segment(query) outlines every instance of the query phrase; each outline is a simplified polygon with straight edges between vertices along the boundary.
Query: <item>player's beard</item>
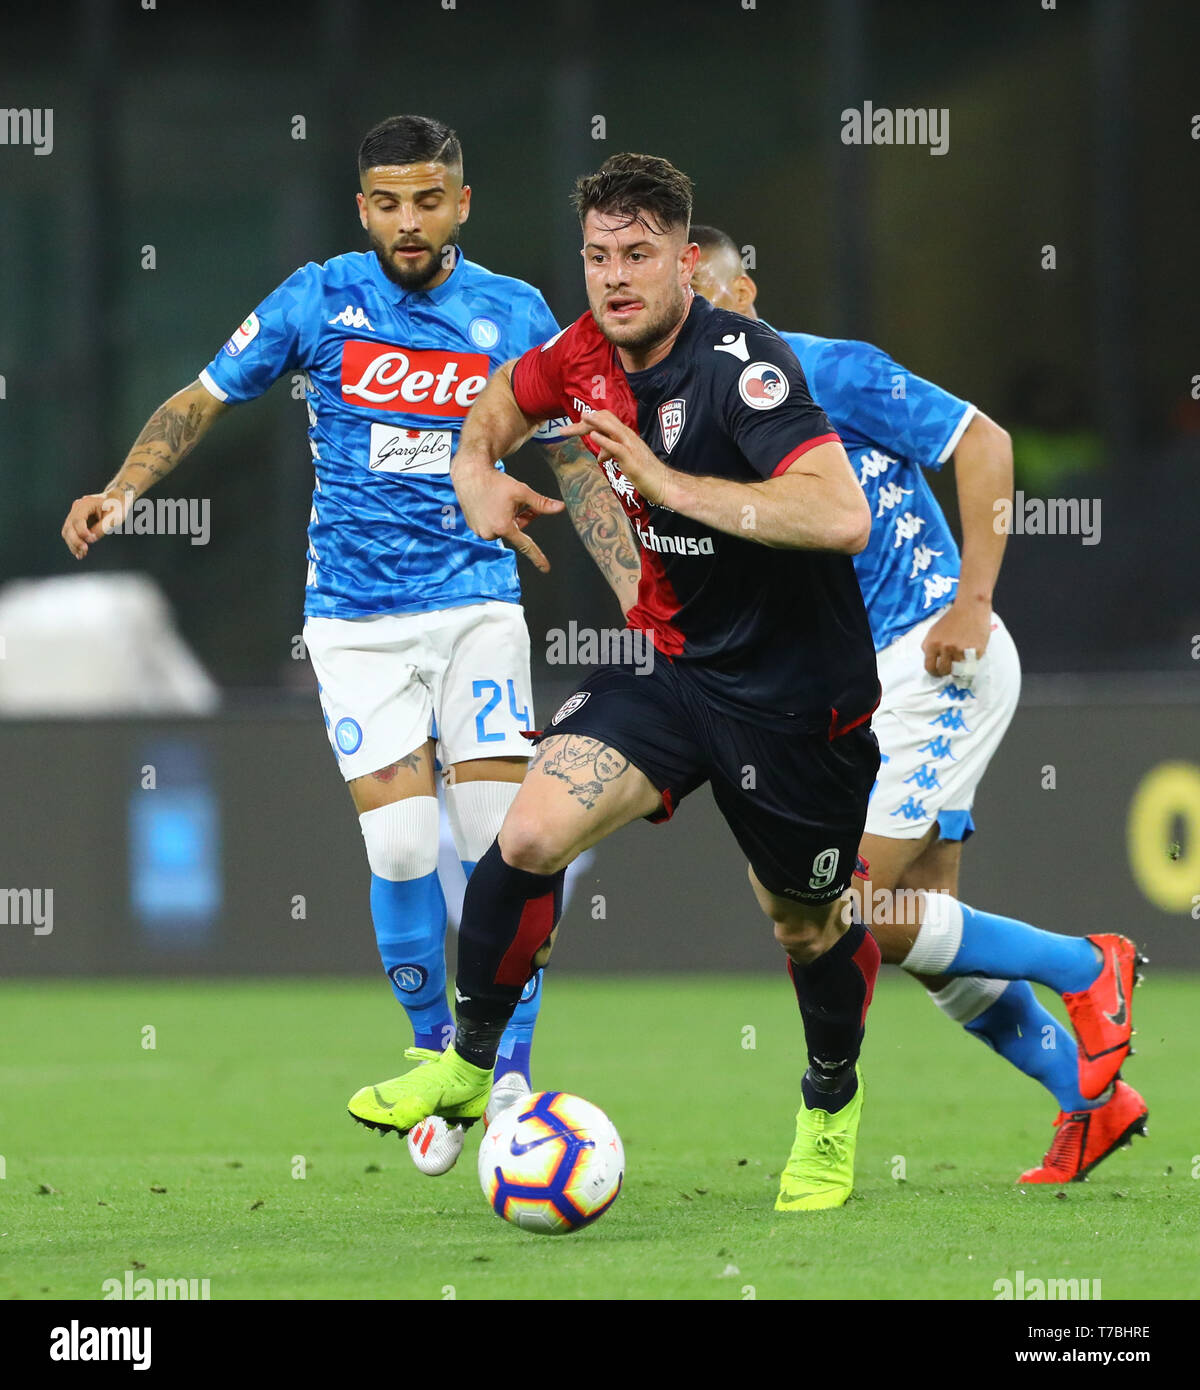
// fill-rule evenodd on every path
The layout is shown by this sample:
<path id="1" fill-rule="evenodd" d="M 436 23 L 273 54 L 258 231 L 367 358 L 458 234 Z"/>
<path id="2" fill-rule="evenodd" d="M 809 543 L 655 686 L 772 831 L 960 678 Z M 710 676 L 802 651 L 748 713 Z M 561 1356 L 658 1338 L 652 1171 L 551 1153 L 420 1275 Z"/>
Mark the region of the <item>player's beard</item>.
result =
<path id="1" fill-rule="evenodd" d="M 407 241 L 386 243 L 373 232 L 369 232 L 369 238 L 382 270 L 391 281 L 406 290 L 418 290 L 423 288 L 442 271 L 446 249 L 457 246 L 460 225 L 456 223 L 440 248 L 435 249 L 426 241 Z M 428 259 L 411 266 L 397 265 L 391 253 L 402 247 L 420 247 L 430 252 Z"/>
<path id="2" fill-rule="evenodd" d="M 593 308 L 593 318 L 605 338 L 618 347 L 634 353 L 643 353 L 668 336 L 680 322 L 687 306 L 687 295 L 682 287 L 676 286 L 674 295 L 654 318 L 627 330 L 623 326 L 615 333 L 603 323 L 600 317 Z"/>

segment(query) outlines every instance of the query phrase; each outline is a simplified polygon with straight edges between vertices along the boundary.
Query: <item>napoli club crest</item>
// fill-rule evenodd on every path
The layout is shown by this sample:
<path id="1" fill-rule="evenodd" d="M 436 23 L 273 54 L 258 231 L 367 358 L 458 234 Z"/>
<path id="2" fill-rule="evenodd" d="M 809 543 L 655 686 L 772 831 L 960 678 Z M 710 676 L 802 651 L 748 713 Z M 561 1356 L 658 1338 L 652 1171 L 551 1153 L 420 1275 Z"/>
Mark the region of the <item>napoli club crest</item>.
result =
<path id="1" fill-rule="evenodd" d="M 344 755 L 351 755 L 357 752 L 363 742 L 363 735 L 361 727 L 353 718 L 345 717 L 338 721 L 334 729 L 334 735 L 337 747 Z"/>
<path id="2" fill-rule="evenodd" d="M 388 973 L 390 978 L 397 989 L 405 993 L 412 994 L 417 993 L 424 985 L 428 977 L 428 971 L 423 967 L 416 964 L 405 964 L 392 967 Z"/>
<path id="3" fill-rule="evenodd" d="M 788 397 L 790 385 L 782 369 L 766 362 L 756 362 L 746 367 L 741 374 L 738 385 L 739 393 L 745 403 L 755 410 L 768 410 L 780 404 Z"/>
<path id="4" fill-rule="evenodd" d="M 682 398 L 675 398 L 659 406 L 658 412 L 664 451 L 669 454 L 680 436 L 686 417 L 686 401 Z"/>
<path id="5" fill-rule="evenodd" d="M 468 333 L 473 343 L 478 347 L 487 350 L 496 346 L 500 338 L 500 330 L 498 326 L 492 319 L 485 317 L 474 317 L 468 325 Z"/>

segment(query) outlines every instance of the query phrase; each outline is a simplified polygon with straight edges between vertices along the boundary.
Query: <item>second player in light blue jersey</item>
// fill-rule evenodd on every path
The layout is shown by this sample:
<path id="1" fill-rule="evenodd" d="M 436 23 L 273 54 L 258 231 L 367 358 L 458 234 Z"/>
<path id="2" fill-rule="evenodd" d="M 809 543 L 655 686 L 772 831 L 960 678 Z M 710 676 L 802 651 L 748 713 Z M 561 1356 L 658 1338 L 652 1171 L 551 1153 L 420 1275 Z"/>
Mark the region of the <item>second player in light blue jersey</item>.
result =
<path id="1" fill-rule="evenodd" d="M 926 478 L 926 470 L 938 470 L 953 457 L 977 412 L 973 406 L 901 367 L 882 350 L 867 342 L 822 338 L 806 333 L 780 332 L 780 336 L 795 350 L 808 382 L 818 381 L 837 414 L 838 429 L 872 509 L 873 527 L 867 548 L 854 561 L 868 610 L 876 651 L 881 652 L 910 630 L 931 618 L 944 619 L 958 596 L 961 562 L 958 544 Z M 955 614 L 963 646 L 987 645 L 989 612 Z M 1005 469 L 998 461 L 996 482 L 1002 482 Z M 961 602 L 972 602 L 969 582 Z M 995 566 L 992 555 L 987 556 L 989 574 Z M 987 547 L 997 554 L 1004 542 Z"/>
<path id="2" fill-rule="evenodd" d="M 488 600 L 520 602 L 514 554 L 499 542 L 485 542 L 460 523 L 448 469 L 463 419 L 494 367 L 553 335 L 558 327 L 540 293 L 524 282 L 492 273 L 451 249 L 448 266 L 436 284 L 407 287 L 389 278 L 375 252 L 351 253 L 300 268 L 260 303 L 200 375 L 200 380 L 221 402 L 236 403 L 257 397 L 286 372 L 303 371 L 315 481 L 305 604 L 306 616 L 355 618 L 380 613 L 417 613 Z"/>
<path id="3" fill-rule="evenodd" d="M 799 359 L 810 391 L 838 432 L 872 509 L 871 541 L 854 560 L 872 628 L 883 694 L 873 722 L 882 757 L 860 852 L 871 868 L 868 882 L 858 886 L 859 900 L 886 962 L 900 964 L 922 982 L 942 1010 L 1048 1089 L 1060 1103 L 1056 1138 L 1042 1165 L 1021 1175 L 1022 1182 L 1064 1182 L 1081 1178 L 1145 1123 L 1146 1104 L 1117 1074 L 1129 1048 L 1128 992 L 1133 982 L 1134 948 L 1125 938 L 1106 933 L 1082 938 L 1064 936 L 968 907 L 957 899 L 962 842 L 973 832 L 973 794 L 1017 707 L 1021 675 L 1016 648 L 991 603 L 1007 537 L 995 524 L 997 499 L 1012 495 L 1012 453 L 1008 434 L 973 406 L 899 365 L 886 352 L 867 342 L 781 331 Z M 692 285 L 710 301 L 754 319 L 756 288 L 731 237 L 715 228 L 692 226 L 702 254 Z M 964 541 L 962 553 L 925 476 L 953 460 Z M 1035 999 L 1030 979 L 1063 994 L 1079 1043 Z"/>
<path id="4" fill-rule="evenodd" d="M 529 650 L 513 550 L 549 568 L 523 527 L 538 511 L 563 509 L 528 489 L 529 509 L 501 539 L 484 541 L 465 524 L 448 472 L 463 421 L 494 368 L 553 336 L 558 327 L 538 290 L 466 259 L 456 244 L 471 205 L 458 137 L 444 123 L 401 115 L 375 126 L 359 147 L 357 208 L 371 248 L 303 266 L 258 304 L 192 384 L 159 407 L 105 492 L 77 499 L 63 527 L 64 539 L 78 559 L 119 521 L 133 501 L 178 463 L 224 409 L 259 396 L 282 376 L 303 379 L 315 487 L 309 528 L 304 634 L 332 747 L 357 810 L 371 872 L 371 911 L 383 966 L 412 1026 L 419 1059 L 445 1049 L 454 1031 L 445 991 L 446 906 L 437 871 L 439 839 L 438 765 L 444 773 L 446 814 L 466 874 L 494 841 L 532 752 L 522 733 L 533 727 Z M 552 420 L 540 432 L 572 521 L 627 611 L 636 598 L 639 568 L 627 522 L 605 479 L 578 440 L 557 438 Z M 538 968 L 500 1048 L 493 1110 L 528 1089 L 532 1030 L 541 1000 Z M 409 1134 L 410 1153 L 423 1172 L 445 1172 L 462 1148 L 462 1132 L 436 1121 Z"/>

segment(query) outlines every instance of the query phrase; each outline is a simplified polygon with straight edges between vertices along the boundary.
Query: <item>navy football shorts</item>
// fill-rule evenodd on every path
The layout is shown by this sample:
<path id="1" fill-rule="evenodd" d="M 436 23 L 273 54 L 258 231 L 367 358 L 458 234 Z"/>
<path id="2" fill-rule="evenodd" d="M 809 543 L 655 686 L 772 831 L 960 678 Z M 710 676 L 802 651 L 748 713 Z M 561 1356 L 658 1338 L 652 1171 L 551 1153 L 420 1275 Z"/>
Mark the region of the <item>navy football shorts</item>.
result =
<path id="1" fill-rule="evenodd" d="M 708 781 L 717 805 L 762 885 L 775 894 L 806 903 L 824 904 L 841 896 L 853 877 L 870 795 L 879 766 L 879 747 L 866 721 L 831 740 L 826 731 L 796 732 L 733 717 L 706 698 L 675 663 L 657 653 L 653 669 L 643 675 L 626 666 L 603 666 L 589 675 L 544 729 L 541 738 L 564 734 L 594 738 L 622 753 L 663 794 L 663 810 L 648 819 L 660 822 L 668 819 L 685 796 Z"/>

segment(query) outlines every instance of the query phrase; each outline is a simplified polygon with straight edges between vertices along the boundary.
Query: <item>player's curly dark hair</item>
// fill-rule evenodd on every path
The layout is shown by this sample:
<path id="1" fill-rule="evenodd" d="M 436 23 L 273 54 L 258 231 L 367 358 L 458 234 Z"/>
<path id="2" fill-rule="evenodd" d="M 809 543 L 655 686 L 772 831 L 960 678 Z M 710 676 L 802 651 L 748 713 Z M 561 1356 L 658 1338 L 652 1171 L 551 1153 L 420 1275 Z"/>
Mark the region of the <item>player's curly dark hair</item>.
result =
<path id="1" fill-rule="evenodd" d="M 360 174 L 371 168 L 426 163 L 440 164 L 462 171 L 462 149 L 457 133 L 441 121 L 416 114 L 389 117 L 372 128 L 363 139 L 358 150 L 358 167 Z"/>
<path id="2" fill-rule="evenodd" d="M 589 210 L 626 217 L 631 222 L 638 220 L 658 234 L 681 226 L 686 234 L 690 222 L 693 198 L 693 183 L 689 177 L 664 158 L 636 153 L 620 153 L 609 157 L 596 173 L 577 179 L 573 193 L 573 204 L 582 224 Z"/>

